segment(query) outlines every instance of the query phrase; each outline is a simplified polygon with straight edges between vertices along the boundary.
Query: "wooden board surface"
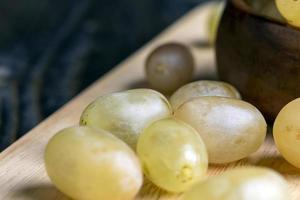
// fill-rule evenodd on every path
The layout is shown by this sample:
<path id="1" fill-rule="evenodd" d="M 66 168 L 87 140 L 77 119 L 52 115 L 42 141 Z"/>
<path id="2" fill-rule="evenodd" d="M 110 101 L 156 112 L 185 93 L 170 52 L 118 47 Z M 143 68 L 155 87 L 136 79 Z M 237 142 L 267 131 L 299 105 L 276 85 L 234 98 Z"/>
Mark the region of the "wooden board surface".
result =
<path id="1" fill-rule="evenodd" d="M 151 49 L 160 44 L 169 41 L 178 41 L 190 45 L 196 58 L 197 68 L 197 72 L 195 78 L 210 78 L 215 77 L 215 69 L 213 49 L 207 45 L 206 30 L 206 21 L 211 9 L 211 4 L 206 4 L 195 9 L 188 14 L 126 60 L 117 66 L 113 70 L 98 81 L 51 116 L 36 127 L 26 135 L 0 154 L 0 200 L 12 199 L 17 200 L 63 200 L 67 199 L 64 195 L 55 189 L 48 178 L 45 171 L 43 163 L 43 154 L 46 143 L 54 133 L 61 129 L 78 123 L 80 114 L 84 107 L 98 96 L 110 92 L 146 86 L 143 68 L 145 58 Z M 282 173 L 289 181 L 292 200 L 300 200 L 300 171 L 288 164 L 278 153 L 270 136 L 269 136 L 264 144 L 257 152 L 246 159 L 224 166 L 210 166 L 209 175 L 217 174 L 228 168 L 244 165 L 256 165 L 270 167 Z M 136 199 L 141 200 L 150 200 L 154 199 L 167 200 L 171 200 L 180 199 L 180 195 L 174 195 L 163 192 L 158 189 L 150 183 L 147 180 Z"/>

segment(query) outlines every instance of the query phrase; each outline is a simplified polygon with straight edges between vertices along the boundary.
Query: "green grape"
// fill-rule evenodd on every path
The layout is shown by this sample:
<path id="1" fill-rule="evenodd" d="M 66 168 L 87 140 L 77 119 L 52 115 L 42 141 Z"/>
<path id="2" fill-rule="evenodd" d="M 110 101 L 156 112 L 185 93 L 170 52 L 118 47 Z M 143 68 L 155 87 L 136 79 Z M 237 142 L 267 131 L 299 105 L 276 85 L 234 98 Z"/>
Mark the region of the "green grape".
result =
<path id="1" fill-rule="evenodd" d="M 278 9 L 281 14 L 287 21 L 290 25 L 300 28 L 300 0 L 274 0 L 276 1 L 276 5 Z"/>
<path id="2" fill-rule="evenodd" d="M 216 39 L 218 27 L 224 10 L 225 5 L 225 1 L 223 0 L 214 5 L 211 11 L 211 13 L 208 19 L 208 29 L 207 27 L 208 33 L 208 39 L 211 44 L 214 44 Z"/>
<path id="3" fill-rule="evenodd" d="M 206 149 L 202 139 L 194 129 L 186 124 L 174 118 L 167 118 L 155 122 L 145 129 L 138 140 L 137 149 L 137 153 L 142 163 L 145 175 L 156 185 L 168 191 L 178 193 L 186 190 L 203 178 L 207 170 L 208 164 Z"/>
<path id="4" fill-rule="evenodd" d="M 247 168 L 243 167 L 229 170 L 222 174 L 214 177 L 210 177 L 205 181 L 199 183 L 194 186 L 188 191 L 183 195 L 183 200 L 241 200 L 289 200 L 288 185 L 282 176 L 276 172 L 270 169 L 258 167 L 253 167 Z"/>
<path id="5" fill-rule="evenodd" d="M 229 84 L 224 82 L 218 81 L 200 80 L 202 81 L 199 81 L 193 82 L 183 86 L 180 88 L 171 96 L 170 100 L 171 106 L 172 104 L 173 109 L 177 109 L 179 106 L 188 101 L 194 98 L 200 97 L 203 96 L 217 96 L 241 99 L 241 97 L 239 93 L 236 88 Z"/>
<path id="6" fill-rule="evenodd" d="M 300 111 L 300 98 L 299 98 L 287 104 L 279 113 L 274 123 L 273 132 L 275 143 L 278 149 L 285 159 L 293 165 L 300 168 L 300 156 L 299 158 L 300 152 L 300 117 L 299 119 Z"/>
<path id="7" fill-rule="evenodd" d="M 82 127 L 76 126 L 61 130 L 49 142 L 46 148 L 44 158 L 47 172 L 54 185 L 61 191 L 71 198 L 79 200 L 97 200 L 101 199 L 110 200 L 130 200 L 138 193 L 143 181 L 143 177 L 140 165 L 138 159 L 132 150 L 122 141 L 110 134 L 102 130 L 96 130 L 89 127 Z"/>
<path id="8" fill-rule="evenodd" d="M 251 8 L 256 14 L 282 23 L 285 23 L 285 21 L 278 10 L 274 0 L 245 0 L 245 1 Z"/>
<path id="9" fill-rule="evenodd" d="M 124 141 L 134 149 L 136 145 L 138 137 L 142 130 L 148 125 L 157 120 L 170 116 L 173 113 L 166 98 L 161 94 L 153 90 L 147 89 L 135 89 L 122 92 L 114 93 L 102 96 L 97 99 L 88 106 L 81 115 L 80 124 L 102 129 L 109 131 Z"/>
<path id="10" fill-rule="evenodd" d="M 150 54 L 147 59 L 145 68 L 147 79 L 151 87 L 161 92 L 169 94 L 176 90 L 176 89 L 190 81 L 192 77 L 195 65 L 193 56 L 189 48 L 182 44 L 176 43 L 168 43 L 158 47 L 154 50 Z"/>
<path id="11" fill-rule="evenodd" d="M 189 101 L 180 106 L 175 112 L 175 116 L 195 128 L 203 139 L 208 151 L 208 155 L 210 163 L 227 163 L 241 159 L 256 151 L 262 144 L 266 135 L 266 131 L 267 125 L 263 116 L 255 107 L 248 103 L 241 100 L 222 97 L 209 97 L 200 97 Z"/>

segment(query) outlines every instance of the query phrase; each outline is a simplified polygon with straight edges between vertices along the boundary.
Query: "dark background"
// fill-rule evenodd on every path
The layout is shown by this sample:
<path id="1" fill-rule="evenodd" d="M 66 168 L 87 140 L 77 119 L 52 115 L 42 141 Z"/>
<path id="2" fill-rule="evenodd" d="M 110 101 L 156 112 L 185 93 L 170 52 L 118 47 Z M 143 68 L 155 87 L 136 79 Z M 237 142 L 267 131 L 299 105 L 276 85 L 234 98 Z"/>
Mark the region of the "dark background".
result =
<path id="1" fill-rule="evenodd" d="M 37 124 L 106 72 L 160 32 L 168 25 L 204 0 L 81 0 L 0 0 L 0 151 Z"/>

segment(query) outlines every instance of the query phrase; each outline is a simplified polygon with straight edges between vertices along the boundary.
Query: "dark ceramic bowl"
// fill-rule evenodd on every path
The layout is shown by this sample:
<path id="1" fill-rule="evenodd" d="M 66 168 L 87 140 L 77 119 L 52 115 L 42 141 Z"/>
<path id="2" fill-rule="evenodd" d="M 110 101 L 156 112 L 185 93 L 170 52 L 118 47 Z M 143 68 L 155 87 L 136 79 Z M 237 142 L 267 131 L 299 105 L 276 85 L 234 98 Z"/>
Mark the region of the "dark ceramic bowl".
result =
<path id="1" fill-rule="evenodd" d="M 242 8 L 232 1 L 228 1 L 219 27 L 216 44 L 216 52 L 219 78 L 232 84 L 237 87 L 245 100 L 250 102 L 262 111 L 268 121 L 272 122 L 275 118 L 282 107 L 292 100 L 300 96 L 300 31 L 282 24 L 260 17 Z"/>

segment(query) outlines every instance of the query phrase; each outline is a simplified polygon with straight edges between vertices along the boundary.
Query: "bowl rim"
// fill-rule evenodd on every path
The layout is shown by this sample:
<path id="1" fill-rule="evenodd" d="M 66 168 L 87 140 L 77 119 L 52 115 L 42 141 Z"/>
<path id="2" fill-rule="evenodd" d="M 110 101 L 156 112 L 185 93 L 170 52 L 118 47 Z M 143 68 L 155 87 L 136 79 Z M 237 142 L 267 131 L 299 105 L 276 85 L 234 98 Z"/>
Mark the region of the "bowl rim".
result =
<path id="1" fill-rule="evenodd" d="M 265 21 L 286 27 L 288 27 L 293 29 L 300 30 L 294 27 L 287 24 L 287 22 L 282 22 L 270 17 L 257 14 L 250 6 L 246 4 L 244 0 L 228 0 L 227 4 L 228 3 L 235 7 L 235 8 L 245 12 L 253 17 L 259 18 Z"/>

